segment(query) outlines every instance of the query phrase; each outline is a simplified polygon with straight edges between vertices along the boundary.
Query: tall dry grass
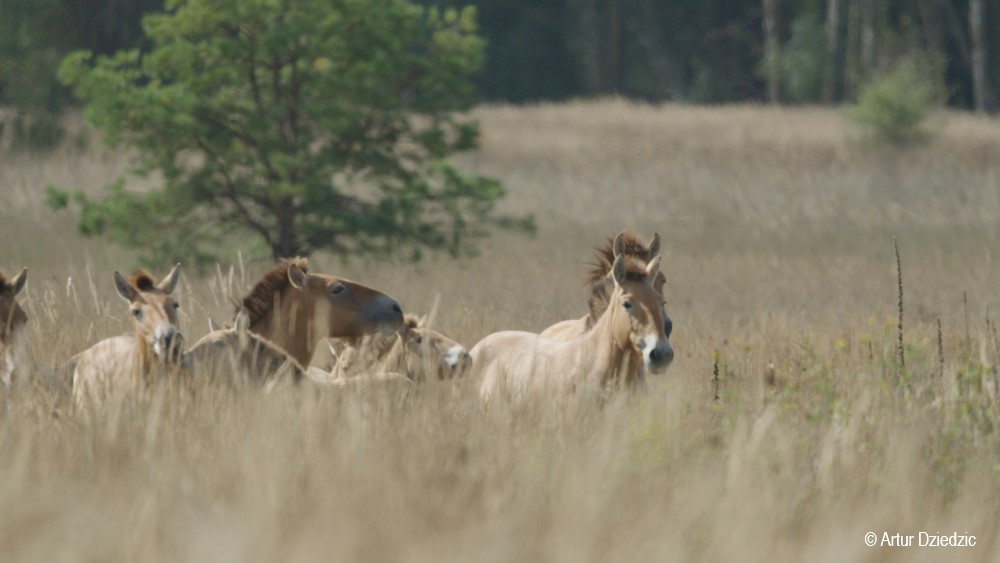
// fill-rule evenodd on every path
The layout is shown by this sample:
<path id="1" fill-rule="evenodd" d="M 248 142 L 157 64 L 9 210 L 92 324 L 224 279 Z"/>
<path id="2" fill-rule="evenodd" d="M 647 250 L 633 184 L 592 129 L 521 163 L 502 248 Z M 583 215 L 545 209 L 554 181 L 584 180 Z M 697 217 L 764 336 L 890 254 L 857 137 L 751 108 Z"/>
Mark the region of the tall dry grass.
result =
<path id="1" fill-rule="evenodd" d="M 470 346 L 487 333 L 508 328 L 535 330 L 586 311 L 581 279 L 592 247 L 626 225 L 663 235 L 668 308 L 675 323 L 676 364 L 644 397 L 556 412 L 537 405 L 515 416 L 480 412 L 473 381 L 422 386 L 416 395 L 311 393 L 285 389 L 269 396 L 165 385 L 87 420 L 68 406 L 56 366 L 98 339 L 127 330 L 125 309 L 112 291 L 111 270 L 132 268 L 132 253 L 76 237 L 71 218 L 44 210 L 40 188 L 50 183 L 96 190 L 127 165 L 126 156 L 70 147 L 48 157 L 0 154 L 0 266 L 32 268 L 24 305 L 31 318 L 32 381 L 0 399 L 0 561 L 314 561 L 704 560 L 709 561 L 995 561 L 1000 559 L 1000 448 L 996 367 L 1000 360 L 996 328 L 1000 203 L 1000 123 L 958 114 L 941 114 L 936 141 L 904 152 L 857 144 L 838 111 L 821 109 L 650 107 L 610 101 L 524 108 L 482 107 L 483 148 L 462 158 L 462 164 L 501 178 L 510 191 L 507 209 L 536 212 L 541 232 L 535 240 L 503 234 L 484 243 L 481 256 L 456 262 L 437 256 L 419 264 L 317 256 L 317 268 L 357 279 L 396 295 L 408 310 L 425 311 L 441 296 L 436 326 Z M 179 290 L 182 329 L 192 341 L 207 331 L 207 316 L 229 317 L 229 299 L 245 290 L 267 266 L 265 257 L 245 255 L 203 277 L 187 274 Z M 870 548 L 863 543 L 867 532 L 975 534 L 978 546 L 964 549 Z M 899 241 L 904 276 L 906 369 L 896 378 L 896 284 L 892 237 Z M 939 374 L 936 319 L 941 318 L 944 372 Z M 712 363 L 719 367 L 719 400 L 713 402 Z"/>

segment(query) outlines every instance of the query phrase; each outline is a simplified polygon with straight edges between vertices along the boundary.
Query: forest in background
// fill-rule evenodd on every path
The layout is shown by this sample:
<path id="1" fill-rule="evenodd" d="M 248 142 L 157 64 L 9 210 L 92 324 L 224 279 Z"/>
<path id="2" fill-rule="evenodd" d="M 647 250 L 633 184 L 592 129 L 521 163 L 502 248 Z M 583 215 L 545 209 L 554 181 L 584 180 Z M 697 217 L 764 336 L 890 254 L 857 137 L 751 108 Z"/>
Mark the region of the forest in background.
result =
<path id="1" fill-rule="evenodd" d="M 949 107 L 992 111 L 998 79 L 989 62 L 1000 60 L 1000 33 L 993 32 L 1000 20 L 1000 3 L 977 0 L 702 0 L 418 0 L 422 4 L 444 8 L 472 4 L 478 9 L 479 33 L 487 40 L 485 68 L 477 78 L 478 95 L 485 101 L 518 103 L 613 95 L 656 102 L 717 103 L 748 102 L 836 104 L 853 101 L 864 83 L 905 59 L 919 59 Z M 44 126 L 45 118 L 75 104 L 66 88 L 55 79 L 55 71 L 61 58 L 77 48 L 103 55 L 130 48 L 149 48 L 140 26 L 143 15 L 163 9 L 164 0 L 3 0 L 0 21 L 0 106 L 15 107 L 16 127 Z"/>

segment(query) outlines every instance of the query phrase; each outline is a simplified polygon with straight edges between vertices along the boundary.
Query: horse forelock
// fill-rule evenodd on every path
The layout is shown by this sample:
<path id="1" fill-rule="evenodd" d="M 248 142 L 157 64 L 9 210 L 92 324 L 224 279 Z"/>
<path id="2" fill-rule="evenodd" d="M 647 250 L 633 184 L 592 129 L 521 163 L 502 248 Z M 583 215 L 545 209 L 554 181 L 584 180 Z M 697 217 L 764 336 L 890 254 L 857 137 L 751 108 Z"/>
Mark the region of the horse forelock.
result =
<path id="1" fill-rule="evenodd" d="M 249 315 L 250 325 L 254 324 L 261 320 L 274 306 L 276 295 L 281 295 L 290 285 L 288 270 L 294 265 L 304 272 L 308 273 L 309 263 L 306 258 L 297 257 L 283 260 L 263 276 L 245 297 L 236 306 L 237 315 L 240 308 L 245 308 Z"/>
<path id="2" fill-rule="evenodd" d="M 148 292 L 156 288 L 156 283 L 151 274 L 146 269 L 138 269 L 133 272 L 129 278 L 129 283 L 137 290 L 141 292 Z"/>
<path id="3" fill-rule="evenodd" d="M 597 280 L 590 284 L 590 294 L 588 298 L 588 303 L 590 311 L 587 320 L 587 328 L 591 327 L 604 312 L 607 308 L 612 294 L 615 288 L 615 281 L 606 274 Z M 626 253 L 624 254 L 625 272 L 624 281 L 647 281 L 646 260 Z"/>
<path id="4" fill-rule="evenodd" d="M 610 272 L 615 259 L 614 248 L 615 236 L 609 236 L 604 246 L 595 248 L 595 262 L 590 263 L 591 267 L 584 282 L 588 285 L 599 283 Z M 623 232 L 623 255 L 627 257 L 633 257 L 645 264 L 652 258 L 647 245 L 634 230 L 629 229 Z"/>

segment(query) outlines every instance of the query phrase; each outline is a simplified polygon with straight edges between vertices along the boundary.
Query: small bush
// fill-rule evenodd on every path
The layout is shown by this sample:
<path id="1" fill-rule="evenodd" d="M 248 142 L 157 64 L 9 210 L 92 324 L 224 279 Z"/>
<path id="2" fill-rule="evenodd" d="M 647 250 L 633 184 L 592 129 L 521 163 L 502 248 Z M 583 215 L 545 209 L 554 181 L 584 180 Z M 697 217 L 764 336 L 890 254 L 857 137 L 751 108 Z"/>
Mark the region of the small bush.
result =
<path id="1" fill-rule="evenodd" d="M 895 145 L 906 145 L 929 140 L 930 134 L 924 124 L 931 110 L 941 102 L 941 88 L 936 85 L 931 63 L 910 57 L 899 62 L 887 73 L 877 76 L 861 89 L 857 103 L 851 111 L 851 118 L 863 127 L 872 140 Z"/>

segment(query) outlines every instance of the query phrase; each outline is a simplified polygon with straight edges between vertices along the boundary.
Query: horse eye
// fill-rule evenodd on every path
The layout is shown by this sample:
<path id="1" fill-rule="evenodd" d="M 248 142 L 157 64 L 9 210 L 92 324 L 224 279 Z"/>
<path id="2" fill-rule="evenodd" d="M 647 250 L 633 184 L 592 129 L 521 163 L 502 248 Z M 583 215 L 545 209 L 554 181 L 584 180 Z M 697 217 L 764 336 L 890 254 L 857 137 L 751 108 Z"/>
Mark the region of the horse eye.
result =
<path id="1" fill-rule="evenodd" d="M 330 290 L 332 294 L 337 295 L 343 292 L 345 288 L 346 287 L 342 284 L 338 283 L 333 286 L 332 285 L 331 290 Z"/>
<path id="2" fill-rule="evenodd" d="M 171 304 L 175 310 L 179 310 L 180 306 L 179 303 L 175 302 Z"/>
<path id="3" fill-rule="evenodd" d="M 142 316 L 142 310 L 140 309 L 132 309 L 132 314 L 136 319 L 140 319 Z"/>
<path id="4" fill-rule="evenodd" d="M 422 336 L 418 336 L 415 338 L 415 342 L 417 345 L 421 345 L 423 341 L 423 340 Z"/>
<path id="5" fill-rule="evenodd" d="M 625 309 L 631 309 L 632 307 L 632 305 L 630 301 L 624 301 L 622 304 Z"/>

